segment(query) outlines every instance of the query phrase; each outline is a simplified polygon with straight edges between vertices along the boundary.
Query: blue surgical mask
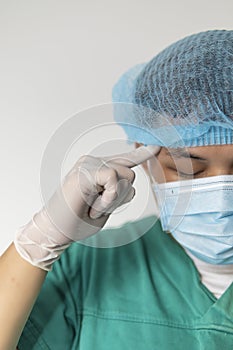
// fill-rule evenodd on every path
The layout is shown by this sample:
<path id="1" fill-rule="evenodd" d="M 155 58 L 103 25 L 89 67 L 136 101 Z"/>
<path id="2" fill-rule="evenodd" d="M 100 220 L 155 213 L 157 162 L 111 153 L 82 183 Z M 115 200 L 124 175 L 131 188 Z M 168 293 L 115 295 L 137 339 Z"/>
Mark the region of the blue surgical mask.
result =
<path id="1" fill-rule="evenodd" d="M 215 176 L 189 180 L 171 182 L 160 184 L 156 183 L 152 184 L 158 203 L 160 214 L 160 218 L 163 230 L 169 231 L 180 244 L 198 258 L 208 263 L 215 264 L 233 264 L 233 175 L 223 175 L 219 176 Z"/>

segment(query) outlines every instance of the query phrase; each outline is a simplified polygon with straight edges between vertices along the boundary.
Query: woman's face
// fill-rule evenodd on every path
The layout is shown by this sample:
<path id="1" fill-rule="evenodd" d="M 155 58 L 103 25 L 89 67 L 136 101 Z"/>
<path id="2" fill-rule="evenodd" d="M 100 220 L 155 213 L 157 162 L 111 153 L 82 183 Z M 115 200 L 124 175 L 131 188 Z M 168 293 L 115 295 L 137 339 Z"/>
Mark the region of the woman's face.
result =
<path id="1" fill-rule="evenodd" d="M 211 146 L 191 147 L 182 149 L 180 148 L 166 148 L 162 147 L 156 158 L 150 161 L 150 166 L 151 174 L 158 183 L 199 178 L 221 175 L 233 175 L 233 145 L 220 145 L 216 146 Z M 144 163 L 143 166 L 148 174 L 148 163 Z M 142 145 L 136 142 L 135 146 L 138 147 Z"/>

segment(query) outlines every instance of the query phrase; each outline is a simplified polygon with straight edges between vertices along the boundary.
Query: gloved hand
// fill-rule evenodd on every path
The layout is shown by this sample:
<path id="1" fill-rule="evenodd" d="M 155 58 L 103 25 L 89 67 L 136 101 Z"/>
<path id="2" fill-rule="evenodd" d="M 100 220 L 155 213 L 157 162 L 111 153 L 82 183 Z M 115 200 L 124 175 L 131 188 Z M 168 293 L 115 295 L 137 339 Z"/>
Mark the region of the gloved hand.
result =
<path id="1" fill-rule="evenodd" d="M 115 209 L 121 205 L 130 201 L 135 196 L 135 190 L 132 186 L 135 177 L 135 173 L 131 168 L 156 155 L 160 151 L 160 146 L 142 146 L 128 153 L 107 157 L 100 158 L 87 155 L 82 156 L 64 178 L 61 184 L 45 206 L 38 212 L 33 217 L 31 221 L 17 230 L 14 239 L 14 244 L 19 254 L 26 260 L 32 264 L 48 271 L 52 269 L 52 264 L 59 258 L 62 253 L 72 242 L 81 240 L 90 236 L 96 233 L 104 226 L 110 215 Z"/>

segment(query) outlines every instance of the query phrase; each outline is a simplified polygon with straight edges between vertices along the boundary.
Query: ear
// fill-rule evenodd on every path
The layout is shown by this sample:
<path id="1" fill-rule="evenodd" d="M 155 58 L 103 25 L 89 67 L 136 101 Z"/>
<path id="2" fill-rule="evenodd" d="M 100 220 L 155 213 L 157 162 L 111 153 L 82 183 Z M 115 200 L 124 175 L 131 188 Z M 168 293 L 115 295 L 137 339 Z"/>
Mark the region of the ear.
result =
<path id="1" fill-rule="evenodd" d="M 141 163 L 141 164 L 146 172 L 148 172 L 147 162 L 145 162 Z M 136 141 L 134 144 L 136 149 L 137 148 L 143 146 L 143 144 L 142 143 L 138 143 Z"/>

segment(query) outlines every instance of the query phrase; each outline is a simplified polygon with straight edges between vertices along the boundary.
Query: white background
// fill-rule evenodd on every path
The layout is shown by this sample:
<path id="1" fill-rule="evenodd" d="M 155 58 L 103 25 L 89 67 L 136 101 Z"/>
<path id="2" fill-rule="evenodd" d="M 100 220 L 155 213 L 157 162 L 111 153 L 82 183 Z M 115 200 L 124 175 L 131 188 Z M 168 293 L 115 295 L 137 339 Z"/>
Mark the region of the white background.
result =
<path id="1" fill-rule="evenodd" d="M 147 61 L 169 44 L 189 34 L 210 29 L 233 29 L 233 0 L 162 1 L 142 0 L 105 0 L 91 1 L 25 0 L 15 1 L 0 1 L 0 110 L 1 126 L 0 130 L 1 144 L 1 171 L 0 194 L 1 213 L 0 230 L 1 234 L 0 245 L 0 255 L 12 239 L 16 229 L 30 220 L 33 214 L 41 206 L 39 177 L 41 160 L 45 148 L 54 131 L 66 120 L 81 110 L 99 104 L 111 102 L 111 88 L 122 73 L 135 64 Z M 154 210 L 153 198 L 149 196 L 149 212 Z"/>

